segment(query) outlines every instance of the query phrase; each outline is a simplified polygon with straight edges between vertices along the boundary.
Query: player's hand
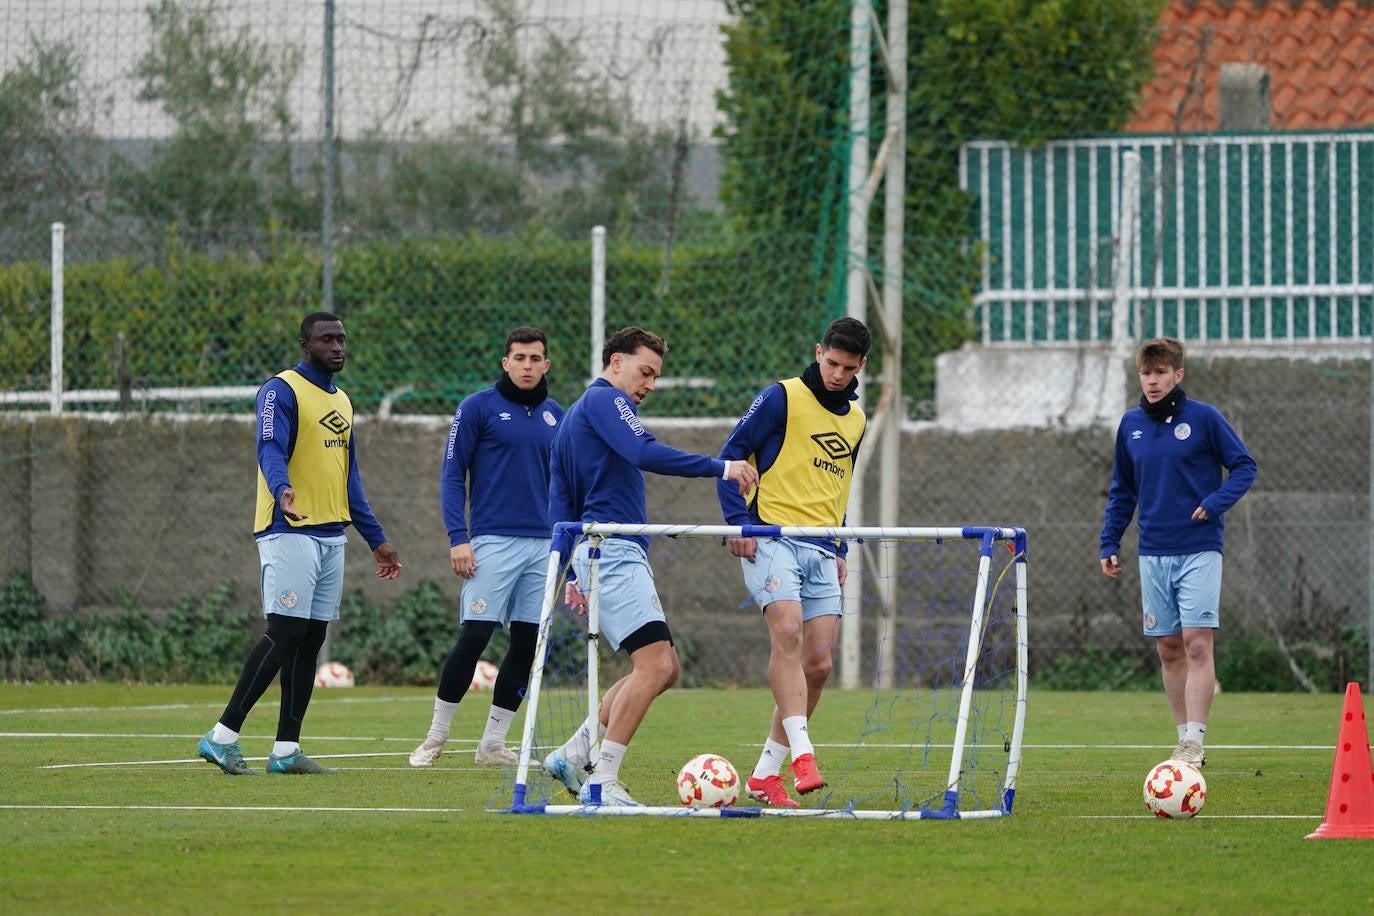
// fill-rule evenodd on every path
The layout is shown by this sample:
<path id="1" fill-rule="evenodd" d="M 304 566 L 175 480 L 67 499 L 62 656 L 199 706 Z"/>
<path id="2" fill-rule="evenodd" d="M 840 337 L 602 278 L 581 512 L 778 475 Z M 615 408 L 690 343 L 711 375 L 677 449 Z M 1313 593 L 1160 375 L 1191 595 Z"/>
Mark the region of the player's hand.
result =
<path id="1" fill-rule="evenodd" d="M 756 468 L 748 462 L 743 460 L 733 459 L 728 461 L 728 468 L 727 479 L 736 481 L 739 485 L 739 491 L 741 495 L 746 495 L 759 483 L 759 474 Z"/>
<path id="2" fill-rule="evenodd" d="M 470 542 L 452 547 L 450 551 L 450 562 L 453 572 L 462 578 L 471 579 L 475 574 L 477 568 L 476 557 Z"/>
<path id="3" fill-rule="evenodd" d="M 388 542 L 384 542 L 372 551 L 377 562 L 377 577 L 389 580 L 395 579 L 400 573 L 402 566 L 397 550 Z"/>
<path id="4" fill-rule="evenodd" d="M 757 543 L 756 539 L 752 537 L 732 537 L 725 540 L 731 555 L 737 558 L 744 559 L 751 563 L 755 562 Z"/>
<path id="5" fill-rule="evenodd" d="M 1100 560 L 1100 566 L 1103 574 L 1110 578 L 1115 579 L 1119 576 L 1121 569 L 1118 557 L 1114 555 Z"/>
<path id="6" fill-rule="evenodd" d="M 282 493 L 280 498 L 279 505 L 281 511 L 284 517 L 293 521 L 302 521 L 310 517 L 306 514 L 296 512 L 295 507 L 296 494 L 291 487 L 287 487 Z"/>
<path id="7" fill-rule="evenodd" d="M 1201 521 L 1206 520 L 1210 517 L 1204 507 L 1198 506 L 1193 512 L 1191 516 L 1192 520 Z"/>
<path id="8" fill-rule="evenodd" d="M 847 578 L 847 562 L 844 556 L 837 556 L 836 560 L 837 570 L 837 578 L 839 586 L 843 586 Z"/>
<path id="9" fill-rule="evenodd" d="M 576 582 L 568 582 L 565 586 L 565 603 L 577 613 L 584 616 L 587 612 L 587 598 Z"/>

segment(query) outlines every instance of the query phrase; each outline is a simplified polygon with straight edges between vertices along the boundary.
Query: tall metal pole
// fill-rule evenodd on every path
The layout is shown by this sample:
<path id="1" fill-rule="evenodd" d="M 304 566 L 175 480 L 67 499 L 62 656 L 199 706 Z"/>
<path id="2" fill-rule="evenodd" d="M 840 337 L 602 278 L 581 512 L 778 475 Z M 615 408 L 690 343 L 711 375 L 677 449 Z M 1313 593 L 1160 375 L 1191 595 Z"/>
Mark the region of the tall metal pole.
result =
<path id="1" fill-rule="evenodd" d="M 886 29 L 888 81 L 886 100 L 886 136 L 883 144 L 888 150 L 885 175 L 883 258 L 882 315 L 884 344 L 882 374 L 883 398 L 887 405 L 881 437 L 880 504 L 880 526 L 898 526 L 902 420 L 905 414 L 902 392 L 903 343 L 904 221 L 906 174 L 907 28 L 907 0 L 892 0 Z M 896 604 L 896 580 L 893 551 L 882 551 L 881 580 L 883 584 L 885 631 Z"/>
<path id="2" fill-rule="evenodd" d="M 62 412 L 64 344 L 64 241 L 65 225 L 59 221 L 51 224 L 51 285 L 50 352 L 50 413 L 56 417 Z"/>
<path id="3" fill-rule="evenodd" d="M 322 145 L 323 182 L 321 224 L 322 286 L 322 306 L 325 311 L 333 311 L 334 285 L 333 247 L 334 241 L 334 195 L 337 160 L 337 145 L 335 141 L 335 63 L 334 50 L 335 0 L 325 0 L 323 44 L 323 99 L 324 121 Z"/>
<path id="4" fill-rule="evenodd" d="M 869 280 L 867 259 L 868 237 L 867 227 L 868 209 L 864 190 L 869 166 L 871 24 L 872 20 L 872 0 L 853 0 L 851 11 L 850 149 L 847 182 L 848 218 L 846 252 L 846 299 L 847 315 L 866 321 L 866 299 Z M 859 549 L 854 549 L 847 555 L 848 577 L 843 589 L 843 614 L 841 620 L 841 685 L 847 688 L 858 687 L 861 668 L 861 582 L 862 562 Z M 848 525 L 862 526 L 864 493 L 863 474 L 856 469 L 849 497 Z"/>
<path id="5" fill-rule="evenodd" d="M 591 304 L 590 317 L 590 345 L 588 382 L 594 381 L 602 372 L 601 355 L 605 340 L 606 227 L 598 225 L 591 229 L 592 261 L 590 300 Z"/>

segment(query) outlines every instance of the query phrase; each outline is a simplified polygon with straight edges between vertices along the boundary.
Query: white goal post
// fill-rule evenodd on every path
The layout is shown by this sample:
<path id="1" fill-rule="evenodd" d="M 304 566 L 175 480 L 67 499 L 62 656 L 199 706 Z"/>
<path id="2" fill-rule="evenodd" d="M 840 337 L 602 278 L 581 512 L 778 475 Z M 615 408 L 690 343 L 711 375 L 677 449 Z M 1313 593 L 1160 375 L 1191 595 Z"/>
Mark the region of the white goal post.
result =
<path id="1" fill-rule="evenodd" d="M 519 757 L 510 796 L 509 813 L 557 815 L 712 817 L 802 817 L 844 819 L 969 819 L 1002 817 L 1011 814 L 1021 760 L 1027 686 L 1027 615 L 1026 533 L 1023 528 L 978 526 L 805 528 L 775 526 L 558 524 L 549 558 L 537 647 L 527 694 Z M 847 750 L 829 750 L 829 759 L 849 762 L 827 770 L 832 786 L 813 807 L 787 808 L 753 807 L 747 796 L 728 808 L 692 808 L 679 805 L 570 803 L 563 786 L 542 773 L 543 755 L 563 742 L 586 715 L 596 716 L 600 697 L 599 604 L 595 563 L 583 590 L 589 595 L 586 617 L 576 617 L 560 604 L 568 559 L 557 551 L 561 543 L 618 536 L 649 537 L 655 564 L 663 562 L 654 549 L 675 550 L 690 539 L 718 542 L 725 537 L 824 538 L 848 542 L 850 550 L 896 550 L 893 583 L 864 581 L 864 589 L 885 603 L 870 625 L 878 628 L 864 674 L 874 698 L 856 732 L 842 736 Z M 571 702 L 577 709 L 553 725 L 545 709 L 557 702 Z"/>

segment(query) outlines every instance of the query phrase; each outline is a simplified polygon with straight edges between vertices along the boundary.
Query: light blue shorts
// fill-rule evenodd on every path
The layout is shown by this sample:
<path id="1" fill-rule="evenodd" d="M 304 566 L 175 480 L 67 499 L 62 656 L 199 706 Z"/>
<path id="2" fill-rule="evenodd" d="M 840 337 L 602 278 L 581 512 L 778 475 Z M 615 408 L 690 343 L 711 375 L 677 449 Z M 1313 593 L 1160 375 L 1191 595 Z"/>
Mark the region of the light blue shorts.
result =
<path id="1" fill-rule="evenodd" d="M 761 610 L 776 601 L 787 600 L 801 602 L 803 621 L 827 615 L 840 615 L 842 610 L 841 594 L 836 557 L 804 541 L 782 538 L 757 538 L 755 562 L 741 559 L 746 587 Z"/>
<path id="2" fill-rule="evenodd" d="M 612 537 L 601 541 L 600 557 L 593 574 L 589 557 L 591 542 L 583 540 L 575 548 L 572 562 L 578 583 L 585 591 L 590 581 L 592 590 L 587 596 L 589 601 L 599 597 L 598 624 L 600 635 L 606 639 L 614 650 L 618 651 L 623 640 L 648 623 L 666 621 L 645 551 L 636 543 L 625 539 Z"/>
<path id="3" fill-rule="evenodd" d="M 471 540 L 477 567 L 473 577 L 464 581 L 461 592 L 462 621 L 492 621 L 508 627 L 511 622 L 538 624 L 543 600 L 550 545 L 550 540 L 544 538 L 495 535 L 481 535 Z"/>
<path id="4" fill-rule="evenodd" d="M 330 621 L 338 619 L 343 588 L 346 535 L 324 538 L 295 533 L 276 533 L 257 538 L 261 566 L 260 583 L 264 615 L 273 614 L 315 620 Z"/>
<path id="5" fill-rule="evenodd" d="M 1139 557 L 1143 614 L 1143 629 L 1146 636 L 1162 636 L 1179 634 L 1183 628 L 1219 628 L 1219 604 L 1223 564 L 1221 552 L 1205 551 L 1187 555 Z"/>

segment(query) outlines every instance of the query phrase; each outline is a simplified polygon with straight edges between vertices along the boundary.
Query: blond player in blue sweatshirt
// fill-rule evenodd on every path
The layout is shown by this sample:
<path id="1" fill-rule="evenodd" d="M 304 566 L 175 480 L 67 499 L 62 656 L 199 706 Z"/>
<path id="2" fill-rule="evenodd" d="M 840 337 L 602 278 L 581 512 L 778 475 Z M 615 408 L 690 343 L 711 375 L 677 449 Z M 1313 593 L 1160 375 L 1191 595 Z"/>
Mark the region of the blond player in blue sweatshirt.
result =
<path id="1" fill-rule="evenodd" d="M 1120 540 L 1134 513 L 1137 517 L 1144 635 L 1154 637 L 1166 695 L 1175 720 L 1178 742 L 1172 757 L 1200 766 L 1205 764 L 1204 740 L 1215 683 L 1213 635 L 1219 624 L 1224 515 L 1252 486 L 1258 467 L 1239 437 L 1214 406 L 1187 398 L 1180 384 L 1184 375 L 1184 346 L 1176 339 L 1160 338 L 1144 342 L 1136 357 L 1142 393 L 1140 405 L 1125 414 L 1117 431 L 1113 473 L 1100 540 L 1100 564 L 1103 574 L 1114 579 L 1120 575 Z"/>

